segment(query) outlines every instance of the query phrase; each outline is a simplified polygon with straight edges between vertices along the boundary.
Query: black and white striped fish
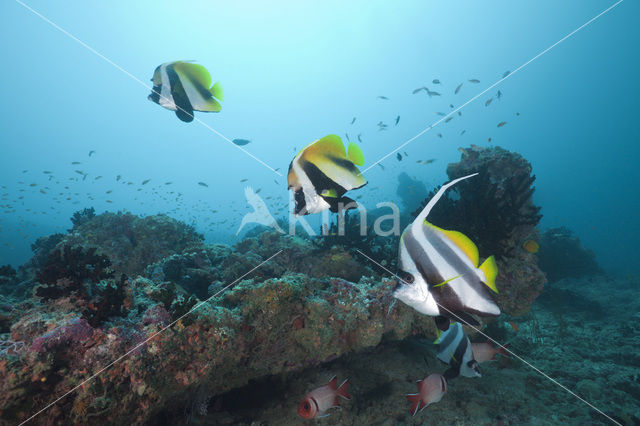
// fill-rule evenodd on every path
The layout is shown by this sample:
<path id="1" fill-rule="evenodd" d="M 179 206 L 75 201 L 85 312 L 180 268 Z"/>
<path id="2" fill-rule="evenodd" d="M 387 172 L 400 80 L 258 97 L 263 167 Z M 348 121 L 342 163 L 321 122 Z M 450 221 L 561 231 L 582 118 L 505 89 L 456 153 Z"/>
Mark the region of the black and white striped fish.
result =
<path id="1" fill-rule="evenodd" d="M 439 329 L 446 330 L 449 324 L 449 320 L 458 321 L 473 325 L 479 324 L 471 315 L 486 316 L 496 316 L 500 314 L 500 310 L 491 297 L 488 288 L 496 292 L 495 281 L 497 274 L 497 267 L 493 256 L 488 257 L 483 264 L 478 267 L 479 259 L 478 249 L 472 241 L 460 232 L 442 229 L 426 221 L 426 217 L 446 190 L 460 181 L 476 175 L 472 174 L 455 180 L 442 186 L 410 226 L 406 228 L 401 237 L 399 251 L 399 283 L 392 295 L 421 313 L 435 317 Z"/>
<path id="2" fill-rule="evenodd" d="M 198 64 L 182 61 L 175 61 L 161 64 L 155 69 L 152 80 L 154 85 L 148 99 L 167 109 L 174 111 L 179 119 L 186 122 L 192 122 L 194 111 L 218 112 L 222 109 L 219 102 L 224 100 L 222 85 L 218 82 L 211 86 L 211 77 L 206 68 Z"/>
<path id="3" fill-rule="evenodd" d="M 360 147 L 351 141 L 347 152 L 341 139 L 336 135 L 328 135 L 310 144 L 301 150 L 290 163 L 288 174 L 288 187 L 294 191 L 295 206 L 294 213 L 298 215 L 303 215 L 317 213 L 328 209 L 333 212 L 343 209 L 357 208 L 357 204 L 352 199 L 343 196 L 347 191 L 364 186 L 367 182 L 356 166 L 364 164 L 364 157 Z"/>
<path id="4" fill-rule="evenodd" d="M 452 323 L 448 329 L 440 334 L 439 338 L 435 342 L 438 346 L 437 358 L 451 367 L 445 371 L 444 376 L 448 381 L 460 375 L 467 377 L 480 377 L 479 363 L 475 360 L 471 344 L 460 323 Z"/>

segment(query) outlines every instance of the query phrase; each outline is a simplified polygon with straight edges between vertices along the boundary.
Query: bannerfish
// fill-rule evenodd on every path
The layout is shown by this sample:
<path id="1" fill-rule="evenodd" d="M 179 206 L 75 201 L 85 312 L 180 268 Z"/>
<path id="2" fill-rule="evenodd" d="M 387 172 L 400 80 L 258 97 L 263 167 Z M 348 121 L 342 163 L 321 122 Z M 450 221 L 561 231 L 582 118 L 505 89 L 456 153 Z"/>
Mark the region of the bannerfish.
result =
<path id="1" fill-rule="evenodd" d="M 458 94 L 460 90 L 463 85 L 463 83 L 460 83 L 456 88 L 454 92 L 454 94 Z"/>
<path id="2" fill-rule="evenodd" d="M 469 79 L 468 81 L 475 84 L 479 83 L 481 82 L 477 79 Z"/>
<path id="3" fill-rule="evenodd" d="M 430 404 L 439 402 L 446 392 L 447 390 L 447 380 L 440 374 L 432 374 L 417 383 L 419 393 L 406 395 L 407 400 L 411 403 L 409 410 L 413 417 L 414 415 L 425 408 Z"/>
<path id="4" fill-rule="evenodd" d="M 332 134 L 317 140 L 306 146 L 294 157 L 289 166 L 288 173 L 288 188 L 294 191 L 295 207 L 294 211 L 296 215 L 303 215 L 317 213 L 328 209 L 332 212 L 338 212 L 339 208 L 356 208 L 357 204 L 352 199 L 343 196 L 347 191 L 360 188 L 367 183 L 357 167 L 364 164 L 364 156 L 360 147 L 352 141 L 348 144 L 348 152 L 339 136 Z"/>
<path id="5" fill-rule="evenodd" d="M 495 281 L 498 272 L 494 257 L 490 256 L 478 268 L 479 258 L 478 249 L 470 239 L 460 232 L 442 229 L 430 223 L 426 220 L 429 213 L 448 188 L 463 180 L 473 177 L 478 173 L 456 179 L 442 186 L 418 216 L 404 231 L 401 237 L 399 247 L 399 261 L 398 284 L 392 295 L 421 313 L 434 317 L 439 330 L 447 330 L 450 321 L 460 321 L 473 325 L 480 325 L 471 315 L 486 316 L 498 316 L 501 311 L 491 297 L 488 288 L 497 293 Z"/>
<path id="6" fill-rule="evenodd" d="M 192 122 L 194 111 L 213 112 L 219 112 L 222 108 L 220 102 L 224 100 L 224 93 L 221 85 L 218 81 L 211 87 L 211 76 L 207 69 L 201 65 L 183 61 L 176 61 L 160 64 L 155 70 L 152 78 L 153 86 L 152 92 L 147 98 L 152 101 L 167 109 L 174 111 L 179 119 L 185 122 Z"/>
<path id="7" fill-rule="evenodd" d="M 396 117 L 395 124 L 397 126 L 400 120 L 400 116 L 399 115 Z"/>
<path id="8" fill-rule="evenodd" d="M 502 127 L 508 123 L 505 121 L 499 123 L 498 122 L 497 127 Z"/>
<path id="9" fill-rule="evenodd" d="M 481 377 L 478 361 L 474 357 L 474 353 L 470 342 L 460 323 L 456 322 L 451 325 L 446 331 L 442 332 L 435 342 L 438 346 L 437 358 L 451 367 L 444 372 L 445 379 L 450 380 L 461 375 L 465 377 Z"/>
<path id="10" fill-rule="evenodd" d="M 489 342 L 485 342 L 483 343 L 472 343 L 472 349 L 475 360 L 479 363 L 496 360 L 495 356 L 498 354 L 507 355 L 504 345 L 496 348 Z"/>
<path id="11" fill-rule="evenodd" d="M 237 145 L 239 146 L 243 146 L 248 144 L 252 142 L 251 141 L 246 139 L 233 139 L 232 142 Z"/>
<path id="12" fill-rule="evenodd" d="M 399 153 L 397 153 L 397 157 L 398 161 L 402 161 L 402 155 Z"/>
<path id="13" fill-rule="evenodd" d="M 326 412 L 332 408 L 340 406 L 339 397 L 349 400 L 352 398 L 348 393 L 348 378 L 337 387 L 337 378 L 335 375 L 327 385 L 315 389 L 307 394 L 298 406 L 298 414 L 305 419 L 310 419 L 324 417 L 330 415 Z"/>

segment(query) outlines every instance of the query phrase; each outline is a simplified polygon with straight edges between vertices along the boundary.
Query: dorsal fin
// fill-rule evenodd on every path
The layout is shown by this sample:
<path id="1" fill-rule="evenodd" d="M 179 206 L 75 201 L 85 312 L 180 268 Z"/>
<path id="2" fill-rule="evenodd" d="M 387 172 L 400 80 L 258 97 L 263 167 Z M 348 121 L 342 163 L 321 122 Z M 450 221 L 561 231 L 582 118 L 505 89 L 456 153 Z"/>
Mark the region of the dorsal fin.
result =
<path id="1" fill-rule="evenodd" d="M 337 376 L 333 376 L 330 380 L 328 384 L 329 388 L 334 390 L 337 389 Z"/>
<path id="2" fill-rule="evenodd" d="M 474 176 L 479 173 L 475 173 L 470 175 L 469 175 L 458 178 L 448 183 L 443 185 L 438 191 L 429 201 L 425 207 L 412 223 L 412 227 L 415 229 L 420 229 L 420 227 L 426 219 L 431 210 L 439 200 L 447 189 L 460 181 Z"/>
<path id="3" fill-rule="evenodd" d="M 459 248 L 460 248 L 471 261 L 473 263 L 474 267 L 478 267 L 479 258 L 479 254 L 477 246 L 465 235 L 458 231 L 448 230 L 443 229 L 436 226 L 428 222 L 424 222 L 429 226 L 436 229 L 441 232 Z"/>
<path id="4" fill-rule="evenodd" d="M 195 82 L 205 89 L 205 90 L 209 90 L 209 86 L 211 85 L 211 77 L 209 71 L 203 66 L 198 64 L 181 61 L 177 61 L 173 63 L 173 67 L 181 78 L 188 78 Z"/>
<path id="5" fill-rule="evenodd" d="M 318 156 L 325 156 L 330 155 L 339 158 L 346 158 L 346 151 L 343 143 L 339 136 L 331 134 L 313 142 L 303 149 L 303 154 L 302 155 L 305 160 L 313 162 L 317 161 Z"/>

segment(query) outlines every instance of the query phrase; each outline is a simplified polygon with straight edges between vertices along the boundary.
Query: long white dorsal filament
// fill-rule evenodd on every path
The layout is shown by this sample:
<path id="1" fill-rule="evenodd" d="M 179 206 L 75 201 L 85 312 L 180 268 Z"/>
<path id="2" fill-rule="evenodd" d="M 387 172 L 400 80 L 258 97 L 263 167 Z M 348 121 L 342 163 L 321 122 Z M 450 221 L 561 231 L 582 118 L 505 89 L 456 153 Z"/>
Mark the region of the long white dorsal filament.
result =
<path id="1" fill-rule="evenodd" d="M 469 175 L 458 178 L 442 186 L 434 196 L 430 199 L 428 203 L 418 216 L 417 216 L 412 225 L 413 229 L 421 229 L 422 225 L 426 219 L 431 210 L 439 200 L 447 189 L 459 182 L 474 176 L 478 175 L 478 173 L 474 173 Z"/>

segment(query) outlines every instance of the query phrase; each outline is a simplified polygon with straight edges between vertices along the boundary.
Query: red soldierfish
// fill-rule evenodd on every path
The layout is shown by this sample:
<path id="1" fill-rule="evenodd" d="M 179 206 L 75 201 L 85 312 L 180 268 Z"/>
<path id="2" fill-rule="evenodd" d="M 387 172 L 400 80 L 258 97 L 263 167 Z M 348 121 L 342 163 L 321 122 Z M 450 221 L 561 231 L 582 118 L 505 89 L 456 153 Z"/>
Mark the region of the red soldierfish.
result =
<path id="1" fill-rule="evenodd" d="M 348 388 L 347 378 L 340 386 L 337 386 L 337 378 L 335 375 L 327 385 L 317 388 L 306 395 L 298 407 L 298 414 L 305 419 L 310 419 L 328 416 L 327 411 L 331 408 L 340 406 L 338 396 L 350 400 L 351 398 L 347 392 Z"/>
<path id="2" fill-rule="evenodd" d="M 431 374 L 423 380 L 418 382 L 418 393 L 414 394 L 408 394 L 406 397 L 411 404 L 410 407 L 410 411 L 413 417 L 417 412 L 422 410 L 430 404 L 439 402 L 447 390 L 447 383 L 445 378 L 440 374 Z"/>
<path id="3" fill-rule="evenodd" d="M 498 354 L 506 355 L 507 354 L 506 350 L 502 347 L 494 348 L 492 344 L 488 342 L 483 343 L 472 343 L 472 350 L 474 355 L 474 359 L 479 363 L 486 362 L 486 361 L 495 360 L 495 355 Z"/>

